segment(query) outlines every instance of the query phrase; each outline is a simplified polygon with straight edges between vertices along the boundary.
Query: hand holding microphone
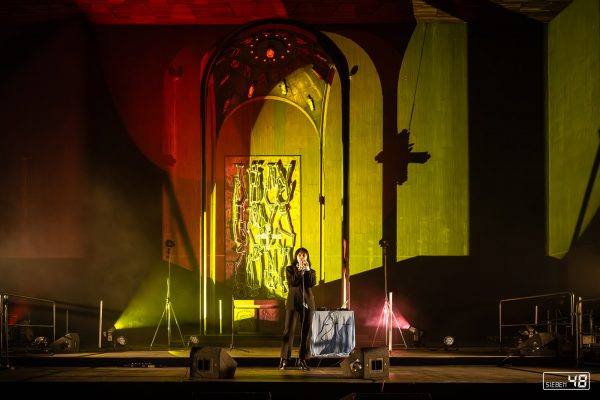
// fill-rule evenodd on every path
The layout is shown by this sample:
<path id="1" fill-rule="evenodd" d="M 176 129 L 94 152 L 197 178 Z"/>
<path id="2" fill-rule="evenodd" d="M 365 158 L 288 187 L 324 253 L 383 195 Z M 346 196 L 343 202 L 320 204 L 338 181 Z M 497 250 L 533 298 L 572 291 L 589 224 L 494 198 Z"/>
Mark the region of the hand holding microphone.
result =
<path id="1" fill-rule="evenodd" d="M 304 260 L 300 262 L 299 262 L 297 267 L 299 271 L 303 272 L 306 271 L 310 270 L 309 264 L 308 261 Z"/>
<path id="2" fill-rule="evenodd" d="M 303 268 L 305 271 L 309 271 L 310 269 L 310 268 L 309 264 L 307 260 L 306 259 L 303 263 Z"/>
<path id="3" fill-rule="evenodd" d="M 308 258 L 308 254 L 305 252 L 301 252 L 296 255 L 297 262 L 297 266 L 298 270 L 302 272 L 311 270 L 310 269 L 310 264 Z"/>

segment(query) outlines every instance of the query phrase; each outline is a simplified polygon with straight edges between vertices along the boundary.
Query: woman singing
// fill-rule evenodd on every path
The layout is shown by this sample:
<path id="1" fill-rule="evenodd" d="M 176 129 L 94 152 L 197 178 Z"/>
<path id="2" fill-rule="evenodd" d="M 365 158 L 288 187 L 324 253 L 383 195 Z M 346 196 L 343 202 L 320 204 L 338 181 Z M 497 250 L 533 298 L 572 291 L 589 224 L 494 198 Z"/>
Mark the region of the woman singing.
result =
<path id="1" fill-rule="evenodd" d="M 299 361 L 299 367 L 303 370 L 309 370 L 306 360 L 306 356 L 308 349 L 308 337 L 311 330 L 312 313 L 315 308 L 315 303 L 311 288 L 316 284 L 316 273 L 311 267 L 310 257 L 307 249 L 303 248 L 298 248 L 295 253 L 295 261 L 290 265 L 286 267 L 286 274 L 289 290 L 286 303 L 285 328 L 284 329 L 280 357 L 279 369 L 284 370 L 288 365 L 288 361 L 290 360 L 296 323 L 299 319 L 301 325 L 300 334 Z"/>

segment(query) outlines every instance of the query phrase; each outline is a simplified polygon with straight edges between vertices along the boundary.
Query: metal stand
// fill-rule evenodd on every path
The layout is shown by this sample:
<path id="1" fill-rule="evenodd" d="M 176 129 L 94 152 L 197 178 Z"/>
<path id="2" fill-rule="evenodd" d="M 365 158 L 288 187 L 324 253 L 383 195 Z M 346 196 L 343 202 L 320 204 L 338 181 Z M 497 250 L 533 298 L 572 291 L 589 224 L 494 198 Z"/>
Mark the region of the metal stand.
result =
<path id="1" fill-rule="evenodd" d="M 170 249 L 175 245 L 174 241 L 170 240 L 166 240 L 165 244 L 167 248 L 168 271 L 167 284 L 167 290 L 165 306 L 162 314 L 155 331 L 154 336 L 150 345 L 150 348 L 152 348 L 163 319 L 166 314 L 167 318 L 167 345 L 170 349 L 171 345 L 171 315 L 173 318 L 177 326 L 180 336 L 182 345 L 185 345 L 184 339 L 171 302 L 170 297 L 170 289 L 171 267 Z"/>
<path id="2" fill-rule="evenodd" d="M 229 350 L 233 350 L 234 349 L 248 352 L 250 351 L 242 348 L 239 348 L 234 346 L 234 332 L 235 312 L 235 305 L 234 307 L 235 301 L 235 297 L 236 296 L 232 295 L 231 300 L 231 340 L 229 348 Z"/>
<path id="3" fill-rule="evenodd" d="M 393 312 L 392 303 L 392 292 L 388 293 L 387 286 L 387 242 L 382 239 L 379 243 L 382 248 L 383 254 L 385 297 L 385 303 L 381 313 L 379 322 L 373 338 L 372 345 L 373 346 L 378 331 L 382 321 L 385 319 L 386 344 L 390 353 L 391 353 L 393 345 L 393 322 L 395 322 L 400 334 L 405 349 L 407 349 L 407 345 L 400 326 Z"/>
<path id="4" fill-rule="evenodd" d="M 9 356 L 8 339 L 8 296 L 4 294 L 1 294 L 0 301 L 0 368 L 10 368 Z"/>

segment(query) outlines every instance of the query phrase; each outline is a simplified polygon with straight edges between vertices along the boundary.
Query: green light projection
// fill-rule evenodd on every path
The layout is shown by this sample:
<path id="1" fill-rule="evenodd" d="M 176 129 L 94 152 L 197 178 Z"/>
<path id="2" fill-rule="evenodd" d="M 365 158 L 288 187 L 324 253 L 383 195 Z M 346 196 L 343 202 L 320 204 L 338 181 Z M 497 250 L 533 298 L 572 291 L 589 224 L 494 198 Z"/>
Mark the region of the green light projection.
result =
<path id="1" fill-rule="evenodd" d="M 408 164 L 408 181 L 397 187 L 397 259 L 402 260 L 421 255 L 451 255 L 460 256 L 469 254 L 468 110 L 467 87 L 467 24 L 417 24 L 407 48 L 400 72 L 398 91 L 398 130 L 410 128 L 410 141 L 415 143 L 415 149 L 429 152 L 432 157 L 426 164 Z"/>
<path id="2" fill-rule="evenodd" d="M 572 3 L 548 24 L 548 98 L 547 181 L 547 251 L 549 256 L 561 259 L 568 253 L 573 240 L 583 233 L 600 207 L 600 174 L 596 176 L 595 182 L 590 182 L 595 157 L 600 145 L 598 130 L 600 126 L 600 56 L 600 8 L 597 0 L 581 0 Z M 587 207 L 583 207 L 586 190 L 590 184 L 592 189 L 587 200 Z M 579 217 L 581 221 L 580 231 L 575 232 Z"/>
<path id="3" fill-rule="evenodd" d="M 350 100 L 348 204 L 349 210 L 349 271 L 352 275 L 370 270 L 382 266 L 382 253 L 378 243 L 382 236 L 382 166 L 373 159 L 382 148 L 382 117 L 383 103 L 380 79 L 374 64 L 365 50 L 352 40 L 338 34 L 328 32 L 327 34 L 344 54 L 350 68 L 355 65 L 359 66 L 358 73 L 352 77 L 350 84 Z M 334 84 L 331 92 L 327 118 L 326 141 L 327 156 L 325 160 L 326 182 L 332 193 L 328 194 L 327 209 L 327 219 L 342 213 L 341 202 L 331 195 L 342 190 L 341 157 L 341 142 L 339 138 L 341 115 L 340 111 L 341 93 Z M 327 226 L 326 237 L 330 239 L 324 258 L 327 262 L 326 281 L 341 279 L 341 231 L 338 224 L 330 222 Z"/>

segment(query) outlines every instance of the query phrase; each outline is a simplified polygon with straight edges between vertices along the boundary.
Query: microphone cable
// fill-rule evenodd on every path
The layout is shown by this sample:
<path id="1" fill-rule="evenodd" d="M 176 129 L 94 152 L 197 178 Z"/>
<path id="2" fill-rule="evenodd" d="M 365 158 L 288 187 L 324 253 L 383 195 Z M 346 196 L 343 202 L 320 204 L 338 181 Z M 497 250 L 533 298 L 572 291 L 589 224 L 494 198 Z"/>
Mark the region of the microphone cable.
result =
<path id="1" fill-rule="evenodd" d="M 302 308 L 301 323 L 300 330 L 301 328 L 300 336 L 300 340 L 299 355 L 298 357 L 300 363 L 300 355 L 302 351 L 303 343 L 303 336 L 304 326 L 306 315 L 305 311 L 307 307 L 305 299 L 305 279 L 304 275 L 306 271 L 304 266 L 303 265 L 302 278 L 302 282 L 301 286 L 302 292 Z"/>
<path id="2" fill-rule="evenodd" d="M 307 351 L 304 345 L 303 341 L 304 335 L 304 326 L 307 315 L 308 304 L 306 303 L 305 294 L 305 275 L 307 271 L 303 265 L 302 276 L 302 283 L 301 287 L 302 291 L 302 312 L 300 330 L 301 328 L 300 336 L 299 359 L 300 361 L 300 349 L 303 349 L 305 354 Z M 309 260 L 305 262 L 310 266 Z"/>

